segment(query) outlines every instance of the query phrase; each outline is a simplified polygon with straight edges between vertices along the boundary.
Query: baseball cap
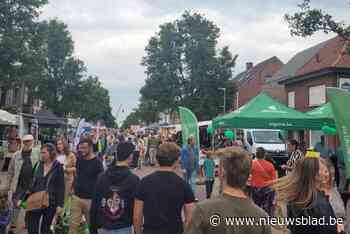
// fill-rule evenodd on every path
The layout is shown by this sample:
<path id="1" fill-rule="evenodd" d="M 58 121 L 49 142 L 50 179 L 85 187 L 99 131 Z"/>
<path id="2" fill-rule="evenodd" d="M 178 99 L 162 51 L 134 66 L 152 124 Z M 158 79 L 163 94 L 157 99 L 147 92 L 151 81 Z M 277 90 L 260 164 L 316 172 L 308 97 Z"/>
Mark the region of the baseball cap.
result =
<path id="1" fill-rule="evenodd" d="M 34 139 L 34 137 L 32 135 L 28 134 L 23 137 L 22 141 L 33 141 Z"/>
<path id="2" fill-rule="evenodd" d="M 121 142 L 123 143 L 119 143 L 117 147 L 117 161 L 123 161 L 127 160 L 132 153 L 133 153 L 134 149 L 135 148 L 133 144 L 129 142 Z"/>

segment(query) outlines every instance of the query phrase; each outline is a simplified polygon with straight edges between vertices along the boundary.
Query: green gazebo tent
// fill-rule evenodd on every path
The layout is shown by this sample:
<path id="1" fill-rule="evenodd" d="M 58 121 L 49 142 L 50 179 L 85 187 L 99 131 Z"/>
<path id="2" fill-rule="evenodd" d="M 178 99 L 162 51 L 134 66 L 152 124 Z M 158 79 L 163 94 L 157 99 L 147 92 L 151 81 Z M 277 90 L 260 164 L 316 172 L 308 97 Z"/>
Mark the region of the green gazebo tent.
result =
<path id="1" fill-rule="evenodd" d="M 323 122 L 323 126 L 327 126 L 335 128 L 335 125 L 333 111 L 330 103 L 327 103 L 323 105 L 312 110 L 308 112 L 307 113 L 307 114 L 320 121 Z"/>
<path id="2" fill-rule="evenodd" d="M 320 130 L 325 124 L 319 119 L 298 111 L 288 107 L 272 98 L 263 92 L 262 92 L 248 103 L 240 108 L 232 112 L 222 116 L 216 117 L 213 121 L 213 129 L 224 128 L 228 128 L 271 129 L 298 130 L 307 129 Z"/>

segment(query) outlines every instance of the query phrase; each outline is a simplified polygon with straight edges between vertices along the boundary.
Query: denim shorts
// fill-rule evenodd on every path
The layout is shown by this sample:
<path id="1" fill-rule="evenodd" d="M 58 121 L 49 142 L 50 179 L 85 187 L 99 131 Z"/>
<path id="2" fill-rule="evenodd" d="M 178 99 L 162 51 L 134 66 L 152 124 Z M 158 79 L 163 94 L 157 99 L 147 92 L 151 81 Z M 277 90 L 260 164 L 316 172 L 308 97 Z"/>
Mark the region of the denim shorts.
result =
<path id="1" fill-rule="evenodd" d="M 112 228 L 111 230 L 105 229 L 99 229 L 98 232 L 100 234 L 132 234 L 132 228 L 130 227 L 126 227 L 128 228 L 116 229 L 113 230 Z"/>

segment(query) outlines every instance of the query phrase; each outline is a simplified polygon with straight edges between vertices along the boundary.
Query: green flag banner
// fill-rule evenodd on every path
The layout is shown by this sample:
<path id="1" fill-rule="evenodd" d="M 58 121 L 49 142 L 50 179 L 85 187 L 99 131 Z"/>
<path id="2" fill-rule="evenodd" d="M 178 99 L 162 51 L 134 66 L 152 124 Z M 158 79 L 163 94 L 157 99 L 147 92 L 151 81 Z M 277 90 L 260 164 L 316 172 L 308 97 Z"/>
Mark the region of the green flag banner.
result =
<path id="1" fill-rule="evenodd" d="M 183 107 L 179 107 L 180 118 L 181 120 L 182 137 L 182 141 L 183 145 L 186 145 L 187 143 L 188 138 L 192 136 L 195 138 L 196 142 L 196 146 L 198 150 L 200 149 L 199 144 L 199 133 L 198 122 L 196 117 L 192 111 L 187 108 Z"/>
<path id="2" fill-rule="evenodd" d="M 344 90 L 336 88 L 327 88 L 327 93 L 330 99 L 331 104 L 333 111 L 336 127 L 342 144 L 343 150 L 345 157 L 344 161 L 346 166 L 346 176 L 349 180 L 350 178 L 350 122 L 350 109 L 348 106 L 350 102 L 350 93 Z"/>

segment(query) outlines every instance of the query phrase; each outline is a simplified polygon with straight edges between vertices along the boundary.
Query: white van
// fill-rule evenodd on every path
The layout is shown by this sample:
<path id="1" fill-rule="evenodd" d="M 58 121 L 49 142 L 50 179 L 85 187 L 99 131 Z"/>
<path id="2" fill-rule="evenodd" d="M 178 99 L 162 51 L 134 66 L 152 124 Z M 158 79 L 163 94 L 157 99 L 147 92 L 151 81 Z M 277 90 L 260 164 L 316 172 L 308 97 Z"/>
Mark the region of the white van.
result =
<path id="1" fill-rule="evenodd" d="M 283 141 L 282 136 L 279 130 L 263 129 L 244 129 L 243 132 L 244 132 L 243 139 L 243 143 L 247 151 L 249 151 L 255 157 L 257 147 L 261 147 L 264 148 L 266 153 L 267 154 L 273 157 L 273 159 L 278 160 L 278 158 L 284 158 L 288 157 L 286 145 Z"/>

